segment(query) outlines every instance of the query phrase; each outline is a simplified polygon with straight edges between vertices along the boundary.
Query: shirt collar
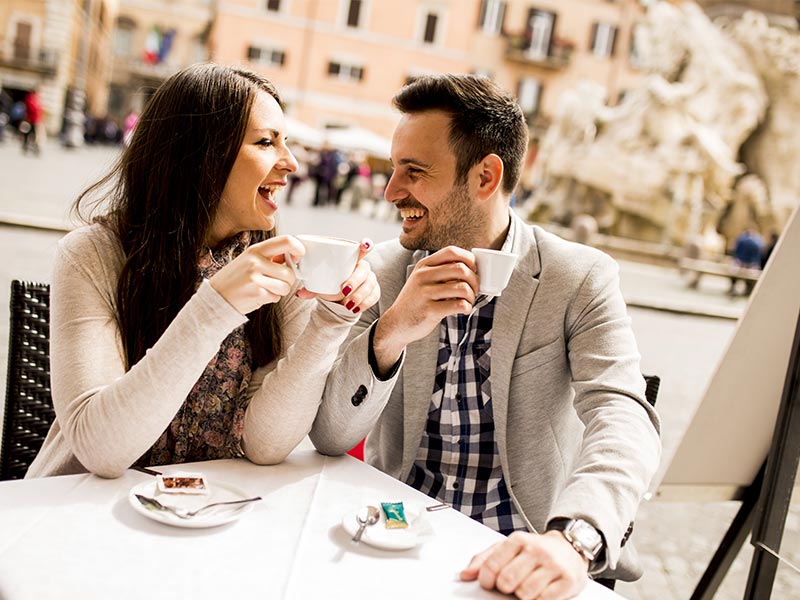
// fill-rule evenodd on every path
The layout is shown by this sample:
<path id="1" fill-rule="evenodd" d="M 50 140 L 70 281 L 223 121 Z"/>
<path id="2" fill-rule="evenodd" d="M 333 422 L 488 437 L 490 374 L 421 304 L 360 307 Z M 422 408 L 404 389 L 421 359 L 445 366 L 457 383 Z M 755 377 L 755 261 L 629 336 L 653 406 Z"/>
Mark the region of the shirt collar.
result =
<path id="1" fill-rule="evenodd" d="M 516 219 L 513 218 L 512 214 L 512 210 L 509 206 L 509 220 L 510 226 L 505 240 L 500 251 L 512 253 L 516 234 Z"/>

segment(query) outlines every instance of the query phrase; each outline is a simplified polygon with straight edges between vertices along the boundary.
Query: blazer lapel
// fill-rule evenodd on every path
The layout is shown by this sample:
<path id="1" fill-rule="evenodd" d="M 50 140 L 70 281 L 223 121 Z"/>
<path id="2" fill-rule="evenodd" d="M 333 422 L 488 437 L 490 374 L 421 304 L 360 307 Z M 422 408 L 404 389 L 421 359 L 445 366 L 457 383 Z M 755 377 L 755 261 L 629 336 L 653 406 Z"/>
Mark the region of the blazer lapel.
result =
<path id="1" fill-rule="evenodd" d="M 432 332 L 425 337 L 408 345 L 403 370 L 409 377 L 403 377 L 403 405 L 404 421 L 402 479 L 406 477 L 416 457 L 421 439 L 426 423 L 432 395 L 438 356 L 439 326 L 437 325 Z M 417 263 L 426 254 L 417 252 L 414 256 L 414 263 L 407 267 L 406 281 Z"/>
<path id="2" fill-rule="evenodd" d="M 501 464 L 507 465 L 506 438 L 509 388 L 511 373 L 520 338 L 529 318 L 529 311 L 539 284 L 538 276 L 540 271 L 539 255 L 531 227 L 520 219 L 517 223 L 513 251 L 519 255 L 518 262 L 507 287 L 497 299 L 492 329 L 492 353 L 491 368 L 492 410 L 495 427 L 496 441 L 500 452 Z M 505 478 L 509 477 L 508 470 L 504 469 Z M 508 479 L 507 483 L 510 487 L 513 483 Z"/>

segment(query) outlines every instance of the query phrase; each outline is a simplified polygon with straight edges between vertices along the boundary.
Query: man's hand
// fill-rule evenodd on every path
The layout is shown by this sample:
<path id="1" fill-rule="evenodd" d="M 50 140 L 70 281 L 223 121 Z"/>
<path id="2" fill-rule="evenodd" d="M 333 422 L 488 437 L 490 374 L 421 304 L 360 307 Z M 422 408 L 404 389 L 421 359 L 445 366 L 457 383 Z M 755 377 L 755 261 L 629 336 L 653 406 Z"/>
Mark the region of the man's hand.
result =
<path id="1" fill-rule="evenodd" d="M 407 345 L 428 335 L 445 317 L 455 314 L 469 314 L 476 298 L 479 285 L 474 257 L 471 252 L 451 245 L 419 261 L 393 304 L 381 317 L 377 323 L 373 342 L 375 355 L 381 373 L 387 373 L 398 359 Z"/>
<path id="2" fill-rule="evenodd" d="M 495 588 L 506 594 L 512 594 L 521 600 L 564 600 L 575 597 L 585 586 L 588 580 L 588 561 L 557 531 L 551 531 L 541 535 L 524 532 L 514 532 L 504 541 L 496 544 L 474 557 L 460 575 L 462 581 L 472 581 L 477 579 L 482 587 L 490 590 Z"/>

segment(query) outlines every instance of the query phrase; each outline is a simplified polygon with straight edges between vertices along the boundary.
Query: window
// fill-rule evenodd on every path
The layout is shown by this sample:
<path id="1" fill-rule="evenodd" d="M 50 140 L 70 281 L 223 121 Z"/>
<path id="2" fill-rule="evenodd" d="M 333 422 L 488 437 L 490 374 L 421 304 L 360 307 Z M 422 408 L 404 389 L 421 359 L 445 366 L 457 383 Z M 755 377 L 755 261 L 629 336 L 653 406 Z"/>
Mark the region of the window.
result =
<path id="1" fill-rule="evenodd" d="M 540 59 L 549 56 L 556 14 L 536 9 L 530 9 L 526 32 L 526 36 L 529 41 L 527 48 L 527 52 L 531 57 Z"/>
<path id="2" fill-rule="evenodd" d="M 13 57 L 16 59 L 27 60 L 31 58 L 31 48 L 33 27 L 31 23 L 26 21 L 17 21 L 16 28 L 13 44 Z"/>
<path id="3" fill-rule="evenodd" d="M 281 0 L 266 0 L 265 7 L 267 11 L 272 12 L 279 12 L 281 7 Z"/>
<path id="4" fill-rule="evenodd" d="M 524 114 L 529 115 L 538 113 L 542 89 L 542 85 L 540 81 L 532 77 L 523 77 L 520 81 L 518 87 L 518 92 L 517 96 L 519 105 L 522 109 Z"/>
<path id="5" fill-rule="evenodd" d="M 481 32 L 491 35 L 498 35 L 502 32 L 506 6 L 506 0 L 482 0 L 480 8 L 478 27 Z"/>
<path id="6" fill-rule="evenodd" d="M 611 24 L 600 22 L 593 24 L 592 33 L 592 37 L 590 47 L 593 54 L 599 57 L 608 57 L 613 56 L 616 39 L 617 28 Z"/>
<path id="7" fill-rule="evenodd" d="M 638 68 L 642 68 L 642 60 L 639 48 L 637 42 L 640 34 L 637 33 L 637 30 L 640 25 L 635 25 L 631 32 L 629 48 L 629 61 L 632 66 Z"/>
<path id="8" fill-rule="evenodd" d="M 346 21 L 347 27 L 356 28 L 361 27 L 361 22 L 363 14 L 363 0 L 349 0 L 347 8 Z"/>
<path id="9" fill-rule="evenodd" d="M 133 42 L 136 26 L 133 21 L 125 17 L 120 17 L 117 21 L 113 44 L 114 54 L 120 56 L 129 56 L 133 54 Z"/>
<path id="10" fill-rule="evenodd" d="M 438 15 L 434 13 L 426 13 L 423 36 L 423 40 L 425 43 L 432 44 L 436 42 L 436 33 L 438 21 Z"/>
<path id="11" fill-rule="evenodd" d="M 328 65 L 328 75 L 342 81 L 361 81 L 364 77 L 364 69 L 363 65 L 353 63 L 344 61 L 330 61 Z"/>
<path id="12" fill-rule="evenodd" d="M 249 46 L 248 48 L 247 57 L 250 62 L 256 64 L 282 66 L 285 62 L 285 51 L 280 49 Z"/>

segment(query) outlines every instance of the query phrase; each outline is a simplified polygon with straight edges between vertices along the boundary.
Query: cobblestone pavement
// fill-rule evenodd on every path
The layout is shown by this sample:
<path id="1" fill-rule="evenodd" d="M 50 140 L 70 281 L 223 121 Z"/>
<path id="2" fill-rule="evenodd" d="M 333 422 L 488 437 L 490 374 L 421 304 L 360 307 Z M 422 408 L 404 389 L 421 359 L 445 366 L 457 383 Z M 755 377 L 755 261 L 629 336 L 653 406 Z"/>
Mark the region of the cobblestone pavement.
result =
<path id="1" fill-rule="evenodd" d="M 704 279 L 698 291 L 687 290 L 686 283 L 675 270 L 621 261 L 621 283 L 625 297 L 637 299 L 629 309 L 642 356 L 642 372 L 659 374 L 663 380 L 657 405 L 663 422 L 664 470 L 703 393 L 705 387 L 735 330 L 735 320 L 651 310 L 646 307 L 648 297 L 672 304 L 677 309 L 683 306 L 715 312 L 714 308 L 743 312 L 746 300 L 726 297 L 727 281 L 717 278 Z M 108 148 L 85 148 L 68 151 L 49 143 L 40 157 L 22 156 L 16 144 L 0 143 L 0 256 L 0 337 L 0 385 L 4 384 L 8 328 L 8 288 L 11 278 L 49 281 L 50 266 L 57 242 L 64 232 L 9 225 L 24 222 L 41 226 L 71 227 L 67 209 L 78 192 L 100 175 L 112 163 L 116 150 Z M 686 503 L 645 502 L 637 518 L 634 539 L 645 567 L 645 574 L 639 582 L 618 585 L 617 592 L 629 599 L 687 600 L 740 504 L 736 502 Z M 343 212 L 333 208 L 313 209 L 309 206 L 309 189 L 300 188 L 292 206 L 281 207 L 280 226 L 283 233 L 327 233 L 355 238 L 368 237 L 377 242 L 395 236 L 398 227 L 389 210 L 365 206 L 358 212 Z M 742 599 L 752 553 L 747 544 L 734 564 L 716 597 L 721 600 Z M 800 564 L 800 497 L 793 499 L 785 532 L 782 553 L 793 564 Z M 800 598 L 800 575 L 783 565 L 779 566 L 772 598 L 781 599 Z"/>

